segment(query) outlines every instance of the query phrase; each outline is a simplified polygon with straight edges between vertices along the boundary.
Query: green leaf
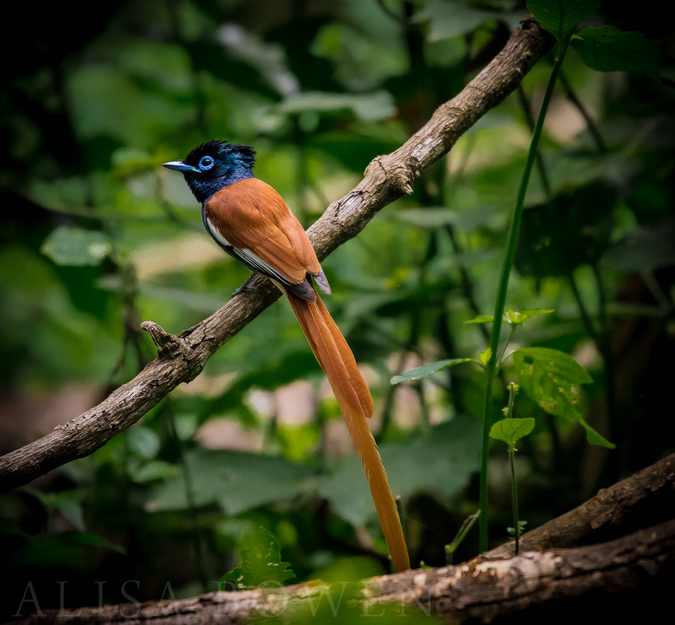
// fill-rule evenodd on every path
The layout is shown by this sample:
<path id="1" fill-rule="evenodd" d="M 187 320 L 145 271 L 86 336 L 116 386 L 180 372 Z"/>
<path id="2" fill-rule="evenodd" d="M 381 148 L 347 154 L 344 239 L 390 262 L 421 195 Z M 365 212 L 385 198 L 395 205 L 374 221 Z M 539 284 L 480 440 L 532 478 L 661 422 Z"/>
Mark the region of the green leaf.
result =
<path id="1" fill-rule="evenodd" d="M 131 473 L 131 479 L 136 483 L 141 484 L 159 480 L 166 480 L 176 478 L 179 474 L 179 470 L 176 465 L 160 460 L 154 460 L 145 463 Z"/>
<path id="2" fill-rule="evenodd" d="M 309 467 L 288 462 L 282 458 L 262 454 L 217 450 L 198 449 L 188 452 L 185 458 L 191 473 L 196 506 L 220 504 L 227 514 L 236 515 L 261 505 L 294 497 L 310 490 L 312 473 Z M 159 485 L 152 491 L 147 507 L 150 511 L 187 509 L 184 480 L 182 475 Z"/>
<path id="3" fill-rule="evenodd" d="M 462 35 L 474 30 L 485 22 L 503 16 L 499 13 L 475 9 L 462 2 L 448 2 L 444 0 L 431 0 L 415 16 L 415 22 L 429 22 L 429 40 L 433 42 Z"/>
<path id="4" fill-rule="evenodd" d="M 514 449 L 517 441 L 531 433 L 535 426 L 535 418 L 508 418 L 498 421 L 493 424 L 489 433 L 490 438 L 501 441 L 507 444 L 510 448 Z"/>
<path id="5" fill-rule="evenodd" d="M 154 458 L 159 451 L 160 445 L 160 441 L 158 435 L 151 429 L 147 427 L 138 425 L 128 430 L 126 434 L 129 448 L 130 451 L 140 457 L 148 460 Z"/>
<path id="6" fill-rule="evenodd" d="M 519 520 L 518 525 L 519 531 L 519 535 L 523 536 L 522 535 L 525 531 L 528 524 L 529 523 L 525 520 Z M 509 536 L 515 537 L 515 529 L 512 525 L 507 527 L 507 532 Z"/>
<path id="7" fill-rule="evenodd" d="M 391 117 L 396 111 L 393 99 L 390 94 L 384 91 L 379 91 L 369 94 L 355 94 L 316 92 L 307 92 L 290 95 L 279 105 L 278 109 L 281 113 L 294 114 L 310 111 L 321 113 L 338 113 L 342 111 L 350 111 L 358 118 L 364 121 L 378 121 Z"/>
<path id="8" fill-rule="evenodd" d="M 381 446 L 382 459 L 388 472 L 393 492 L 405 499 L 422 492 L 449 498 L 455 496 L 466 484 L 470 476 L 479 468 L 480 432 L 480 421 L 470 416 L 457 416 L 453 420 L 431 428 L 429 434 L 416 436 L 404 442 L 386 443 Z M 341 460 L 334 472 L 320 481 L 319 493 L 330 502 L 333 509 L 338 515 L 356 526 L 363 525 L 376 514 L 360 461 L 355 455 Z"/>
<path id="9" fill-rule="evenodd" d="M 467 324 L 482 324 L 491 323 L 494 319 L 494 315 L 484 314 L 483 315 L 479 315 L 468 320 L 463 323 Z"/>
<path id="10" fill-rule="evenodd" d="M 414 368 L 403 373 L 392 377 L 390 383 L 394 385 L 404 382 L 411 382 L 423 379 L 429 377 L 446 368 L 455 366 L 466 363 L 472 362 L 472 358 L 453 358 L 434 362 L 418 367 Z"/>
<path id="11" fill-rule="evenodd" d="M 535 277 L 566 276 L 581 265 L 597 263 L 610 244 L 612 228 L 612 210 L 617 200 L 617 192 L 605 182 L 594 182 L 585 186 L 558 194 L 551 201 L 527 208 L 524 212 L 519 246 L 515 265 L 521 274 Z"/>
<path id="12" fill-rule="evenodd" d="M 582 417 L 578 407 L 579 397 L 578 384 L 590 383 L 591 379 L 586 370 L 567 354 L 555 350 L 544 348 L 524 348 L 514 352 L 513 357 L 514 366 L 522 387 L 533 400 L 543 409 L 549 413 L 557 416 L 564 417 L 577 421 Z"/>
<path id="13" fill-rule="evenodd" d="M 527 348 L 521 348 L 514 353 L 514 359 L 522 361 L 528 366 L 534 364 L 549 374 L 569 383 L 576 384 L 585 384 L 592 383 L 592 379 L 584 367 L 569 355 L 561 351 L 548 348 L 536 347 L 531 347 Z"/>
<path id="14" fill-rule="evenodd" d="M 522 387 L 529 396 L 533 400 L 544 410 L 553 415 L 575 421 L 585 429 L 588 442 L 613 449 L 613 445 L 593 429 L 584 419 L 579 407 L 579 390 L 577 385 L 590 383 L 592 380 L 587 371 L 570 356 L 562 352 L 546 348 L 522 348 L 513 353 L 513 362 Z"/>
<path id="15" fill-rule="evenodd" d="M 607 251 L 602 260 L 615 269 L 627 272 L 649 272 L 664 267 L 675 265 L 675 247 L 672 243 L 675 239 L 675 220 L 667 220 L 654 227 L 636 229 Z"/>
<path id="16" fill-rule="evenodd" d="M 424 228 L 435 229 L 443 226 L 454 225 L 458 222 L 459 218 L 457 211 L 450 210 L 444 207 L 426 207 L 422 208 L 408 208 L 394 212 L 390 215 L 399 221 Z"/>
<path id="17" fill-rule="evenodd" d="M 72 525 L 76 529 L 81 532 L 85 532 L 85 526 L 83 517 L 82 500 L 84 496 L 84 492 L 80 490 L 71 490 L 54 493 L 43 493 L 39 491 L 30 489 L 30 492 L 36 496 L 48 509 L 57 511 L 65 517 Z"/>
<path id="18" fill-rule="evenodd" d="M 539 309 L 525 309 L 520 311 L 514 310 L 507 310 L 504 315 L 504 321 L 511 325 L 519 325 L 533 318 L 554 313 L 554 309 L 537 308 Z"/>
<path id="19" fill-rule="evenodd" d="M 560 39 L 575 29 L 579 23 L 595 14 L 599 10 L 600 0 L 528 0 L 527 4 L 530 11 L 543 27 Z"/>
<path id="20" fill-rule="evenodd" d="M 483 367 L 487 366 L 489 362 L 492 355 L 492 351 L 490 347 L 487 347 L 480 353 L 478 358 L 479 362 Z"/>
<path id="21" fill-rule="evenodd" d="M 109 255 L 112 249 L 109 238 L 103 232 L 67 226 L 61 226 L 52 231 L 42 245 L 41 251 L 58 265 L 77 266 L 91 266 L 98 265 L 105 257 Z"/>
<path id="22" fill-rule="evenodd" d="M 253 530 L 245 533 L 239 541 L 238 547 L 240 563 L 223 576 L 222 581 L 230 582 L 238 589 L 252 588 L 267 584 L 276 584 L 280 585 L 296 577 L 289 563 L 282 560 L 280 550 L 274 535 L 263 527 L 259 526 Z"/>
<path id="23" fill-rule="evenodd" d="M 624 31 L 609 26 L 583 28 L 572 40 L 572 44 L 579 53 L 586 64 L 593 69 L 604 72 L 617 71 L 648 73 L 656 72 L 659 67 L 659 52 L 654 42 L 638 32 Z"/>
<path id="24" fill-rule="evenodd" d="M 509 310 L 506 311 L 503 316 L 503 320 L 510 325 L 519 325 L 533 318 L 553 313 L 555 309 L 550 309 L 538 308 L 540 309 Z M 479 324 L 492 323 L 494 316 L 492 315 L 485 314 L 483 315 L 479 315 L 471 319 L 464 322 L 466 324 Z"/>
<path id="25" fill-rule="evenodd" d="M 31 537 L 28 543 L 21 548 L 16 558 L 23 566 L 44 568 L 66 566 L 76 568 L 85 568 L 92 565 L 95 561 L 100 559 L 95 550 L 111 551 L 120 554 L 125 554 L 125 549 L 121 546 L 117 545 L 98 535 L 84 532 L 65 532 L 56 534 L 43 534 Z"/>
<path id="26" fill-rule="evenodd" d="M 586 434 L 587 443 L 597 446 L 603 447 L 609 449 L 615 449 L 616 445 L 609 441 L 594 429 L 585 419 L 581 418 L 579 422 L 584 429 Z"/>
<path id="27" fill-rule="evenodd" d="M 451 543 L 446 544 L 444 548 L 446 557 L 446 563 L 451 564 L 454 553 L 462 543 L 480 516 L 480 510 L 478 510 L 470 515 L 464 520 Z"/>

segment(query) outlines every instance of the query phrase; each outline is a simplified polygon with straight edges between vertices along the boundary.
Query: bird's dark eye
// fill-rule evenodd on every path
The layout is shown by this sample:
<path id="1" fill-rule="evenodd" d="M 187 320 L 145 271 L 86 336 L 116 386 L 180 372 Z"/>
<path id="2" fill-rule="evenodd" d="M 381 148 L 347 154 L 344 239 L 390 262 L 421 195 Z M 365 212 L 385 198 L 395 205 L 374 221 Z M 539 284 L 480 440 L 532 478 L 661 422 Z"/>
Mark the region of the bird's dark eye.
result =
<path id="1" fill-rule="evenodd" d="M 205 155 L 199 160 L 198 166 L 201 171 L 207 171 L 211 169 L 214 165 L 214 160 L 210 155 Z"/>

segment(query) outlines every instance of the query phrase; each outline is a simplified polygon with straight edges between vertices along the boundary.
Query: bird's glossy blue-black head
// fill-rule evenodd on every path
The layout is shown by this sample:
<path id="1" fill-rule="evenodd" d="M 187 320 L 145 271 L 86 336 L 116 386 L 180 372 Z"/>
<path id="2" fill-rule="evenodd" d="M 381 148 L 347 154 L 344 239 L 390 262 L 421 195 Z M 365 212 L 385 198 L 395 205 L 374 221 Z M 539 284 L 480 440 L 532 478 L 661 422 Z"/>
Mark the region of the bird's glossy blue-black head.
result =
<path id="1" fill-rule="evenodd" d="M 249 146 L 232 144 L 218 140 L 212 140 L 203 144 L 192 150 L 184 160 L 165 163 L 165 167 L 182 172 L 188 185 L 199 202 L 204 202 L 214 193 L 226 186 L 243 179 L 249 178 L 253 176 L 252 170 L 255 163 L 255 150 Z"/>

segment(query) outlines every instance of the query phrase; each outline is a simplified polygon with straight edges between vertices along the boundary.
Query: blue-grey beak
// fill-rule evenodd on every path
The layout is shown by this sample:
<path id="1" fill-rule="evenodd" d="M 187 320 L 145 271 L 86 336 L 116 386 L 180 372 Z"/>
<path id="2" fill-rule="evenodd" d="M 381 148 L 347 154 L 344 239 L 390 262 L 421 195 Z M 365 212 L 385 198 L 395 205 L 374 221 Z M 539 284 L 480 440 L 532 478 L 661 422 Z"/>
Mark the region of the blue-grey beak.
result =
<path id="1" fill-rule="evenodd" d="M 163 167 L 173 170 L 183 172 L 201 173 L 199 169 L 182 161 L 171 161 L 163 163 Z"/>

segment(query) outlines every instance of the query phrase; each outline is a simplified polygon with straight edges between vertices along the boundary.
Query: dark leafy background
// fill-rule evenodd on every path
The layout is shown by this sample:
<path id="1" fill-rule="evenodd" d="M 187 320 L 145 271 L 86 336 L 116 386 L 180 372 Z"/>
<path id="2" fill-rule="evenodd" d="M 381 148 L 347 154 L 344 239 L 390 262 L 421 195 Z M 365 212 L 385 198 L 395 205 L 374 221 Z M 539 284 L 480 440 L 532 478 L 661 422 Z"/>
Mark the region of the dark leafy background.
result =
<path id="1" fill-rule="evenodd" d="M 153 319 L 175 333 L 213 312 L 246 277 L 247 271 L 219 252 L 202 231 L 197 209 L 181 178 L 159 167 L 210 137 L 256 145 L 259 176 L 277 187 L 306 225 L 358 180 L 370 158 L 396 148 L 443 101 L 455 94 L 502 43 L 528 9 L 516 0 L 314 1 L 171 0 L 80 5 L 18 5 L 3 48 L 4 89 L 0 96 L 2 243 L 0 251 L 2 380 L 0 444 L 5 451 L 19 446 L 92 405 L 154 355 L 149 341 L 137 331 L 139 319 Z M 362 477 L 331 395 L 286 305 L 267 311 L 215 355 L 197 381 L 176 391 L 137 425 L 92 455 L 63 467 L 29 487 L 1 497 L 0 540 L 14 578 L 2 594 L 6 614 L 37 607 L 21 601 L 30 580 L 41 608 L 60 605 L 59 580 L 66 580 L 65 605 L 97 604 L 101 579 L 105 602 L 190 595 L 226 582 L 237 587 L 315 578 L 357 578 L 386 570 L 385 552 Z M 588 380 L 557 360 L 534 372 L 532 352 L 522 351 L 506 361 L 505 374 L 522 382 L 515 416 L 536 419 L 534 433 L 518 442 L 522 517 L 533 527 L 674 447 L 670 407 L 673 349 L 673 117 L 673 41 L 664 3 L 574 2 L 583 26 L 575 36 L 546 125 L 540 168 L 533 177 L 509 299 L 510 309 L 554 309 L 518 326 L 510 348 L 539 347 L 565 351 L 590 372 Z M 450 155 L 424 177 L 412 196 L 387 207 L 365 231 L 324 262 L 335 292 L 329 304 L 368 374 L 377 405 L 375 427 L 402 509 L 414 563 L 443 564 L 445 548 L 465 518 L 476 510 L 482 375 L 477 364 L 439 365 L 392 386 L 388 380 L 410 368 L 442 359 L 475 358 L 485 349 L 485 324 L 464 322 L 492 309 L 507 217 L 513 205 L 530 135 L 522 98 L 515 93 L 462 137 Z M 510 487 L 504 446 L 495 444 L 491 460 L 493 542 L 507 538 Z M 537 111 L 550 67 L 546 58 L 523 81 L 524 104 Z M 538 0 L 529 7 L 559 37 L 550 4 Z M 475 554 L 475 536 L 471 533 L 454 559 Z M 507 401 L 500 386 L 494 407 Z"/>

